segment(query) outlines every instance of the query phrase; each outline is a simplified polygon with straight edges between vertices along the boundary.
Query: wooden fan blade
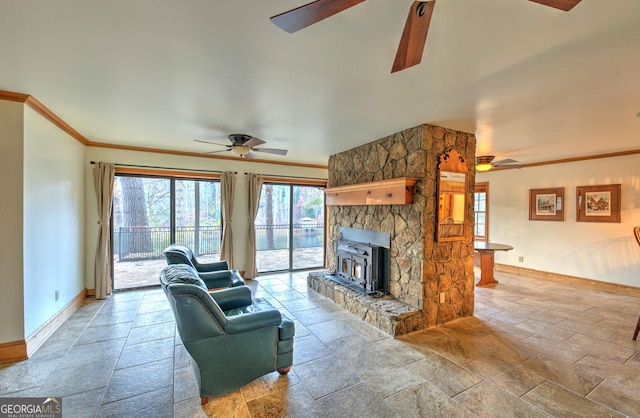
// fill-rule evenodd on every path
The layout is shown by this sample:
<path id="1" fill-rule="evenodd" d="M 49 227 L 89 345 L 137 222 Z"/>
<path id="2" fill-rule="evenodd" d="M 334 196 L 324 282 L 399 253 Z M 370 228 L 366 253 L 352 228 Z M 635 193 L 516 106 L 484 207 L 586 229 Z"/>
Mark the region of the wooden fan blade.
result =
<path id="1" fill-rule="evenodd" d="M 244 155 L 245 160 L 246 159 L 253 159 L 257 158 L 257 156 L 251 152 L 250 152 Z"/>
<path id="2" fill-rule="evenodd" d="M 558 9 L 565 11 L 569 11 L 578 4 L 582 0 L 528 0 L 530 1 Z"/>
<path id="3" fill-rule="evenodd" d="M 492 164 L 495 166 L 497 166 L 505 164 L 517 163 L 517 161 L 512 159 L 504 159 L 502 160 L 494 161 Z"/>
<path id="4" fill-rule="evenodd" d="M 194 139 L 195 142 L 198 142 L 203 143 L 216 145 L 221 146 L 227 147 L 230 145 L 226 144 L 221 144 L 209 141 L 201 140 Z"/>
<path id="5" fill-rule="evenodd" d="M 524 164 L 505 164 L 503 165 L 493 165 L 493 168 L 500 169 L 519 169 L 524 167 Z"/>
<path id="6" fill-rule="evenodd" d="M 261 152 L 274 154 L 281 155 L 286 155 L 288 151 L 288 150 L 281 149 L 267 148 L 254 148 L 256 149 L 252 149 L 252 151 L 257 152 Z"/>
<path id="7" fill-rule="evenodd" d="M 430 22 L 435 4 L 435 0 L 427 2 L 415 1 L 411 6 L 403 32 L 392 69 L 392 73 L 402 70 L 420 63 L 425 45 Z"/>
<path id="8" fill-rule="evenodd" d="M 325 19 L 356 5 L 366 0 L 318 0 L 307 4 L 272 17 L 270 19 L 274 24 L 287 32 L 292 33 Z"/>
<path id="9" fill-rule="evenodd" d="M 266 143 L 266 142 L 260 139 L 255 137 L 251 137 L 250 139 L 243 144 L 243 146 L 249 147 L 249 148 Z"/>

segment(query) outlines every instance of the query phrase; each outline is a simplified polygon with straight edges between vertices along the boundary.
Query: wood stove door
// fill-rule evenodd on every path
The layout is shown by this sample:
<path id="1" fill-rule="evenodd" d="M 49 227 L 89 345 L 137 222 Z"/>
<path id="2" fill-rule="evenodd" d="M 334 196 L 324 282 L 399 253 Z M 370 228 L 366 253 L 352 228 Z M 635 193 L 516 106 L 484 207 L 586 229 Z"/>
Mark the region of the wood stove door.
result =
<path id="1" fill-rule="evenodd" d="M 354 255 L 352 258 L 352 282 L 366 289 L 367 279 L 367 270 L 368 264 L 366 258 Z"/>
<path id="2" fill-rule="evenodd" d="M 338 257 L 338 261 L 337 272 L 339 276 L 347 280 L 351 281 L 352 273 L 353 269 L 351 257 L 351 254 L 345 253 L 340 253 Z"/>

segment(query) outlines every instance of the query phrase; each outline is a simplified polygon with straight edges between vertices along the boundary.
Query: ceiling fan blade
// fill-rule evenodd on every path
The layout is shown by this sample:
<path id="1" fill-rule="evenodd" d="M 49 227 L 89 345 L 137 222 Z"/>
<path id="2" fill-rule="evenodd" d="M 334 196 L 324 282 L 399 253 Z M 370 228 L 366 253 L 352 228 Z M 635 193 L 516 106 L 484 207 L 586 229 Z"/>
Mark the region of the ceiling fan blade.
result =
<path id="1" fill-rule="evenodd" d="M 246 159 L 253 159 L 257 158 L 257 156 L 251 152 L 249 152 L 244 155 L 245 160 Z"/>
<path id="2" fill-rule="evenodd" d="M 502 165 L 494 166 L 494 168 L 517 168 L 515 169 L 523 168 L 524 166 L 524 164 L 504 164 Z"/>
<path id="3" fill-rule="evenodd" d="M 251 137 L 250 139 L 243 144 L 243 146 L 249 147 L 249 148 L 266 143 L 266 142 L 260 139 L 255 137 Z"/>
<path id="4" fill-rule="evenodd" d="M 198 142 L 203 143 L 216 145 L 221 146 L 228 147 L 228 144 L 221 144 L 209 141 L 194 139 L 195 142 Z"/>
<path id="5" fill-rule="evenodd" d="M 267 148 L 255 148 L 251 151 L 257 152 L 261 152 L 273 154 L 282 155 L 287 155 L 288 151 L 288 150 L 281 149 Z"/>
<path id="6" fill-rule="evenodd" d="M 530 1 L 561 10 L 566 11 L 570 10 L 578 4 L 582 0 L 528 0 Z"/>
<path id="7" fill-rule="evenodd" d="M 274 154 L 281 155 L 286 155 L 288 151 L 288 150 L 281 149 L 267 148 L 254 148 L 256 149 L 252 149 L 252 151 L 257 152 L 261 152 Z"/>
<path id="8" fill-rule="evenodd" d="M 325 19 L 356 5 L 366 0 L 318 0 L 307 4 L 272 17 L 270 19 L 274 24 L 287 32 L 292 33 Z"/>
<path id="9" fill-rule="evenodd" d="M 410 67 L 419 64 L 421 60 L 425 45 L 431 18 L 435 4 L 435 0 L 427 2 L 415 1 L 412 5 L 409 12 L 398 48 L 391 72 L 393 73 Z"/>
<path id="10" fill-rule="evenodd" d="M 506 164 L 517 163 L 517 161 L 512 159 L 504 159 L 502 160 L 494 161 L 492 164 L 492 165 L 497 166 Z"/>

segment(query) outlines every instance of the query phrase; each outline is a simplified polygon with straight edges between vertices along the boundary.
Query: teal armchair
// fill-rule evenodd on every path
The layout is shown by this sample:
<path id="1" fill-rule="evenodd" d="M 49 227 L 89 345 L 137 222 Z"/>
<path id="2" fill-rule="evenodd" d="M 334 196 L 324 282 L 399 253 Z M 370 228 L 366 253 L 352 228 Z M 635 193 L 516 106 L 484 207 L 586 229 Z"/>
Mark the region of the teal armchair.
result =
<path id="1" fill-rule="evenodd" d="M 245 285 L 245 281 L 236 269 L 229 269 L 226 259 L 218 262 L 206 263 L 199 262 L 189 247 L 179 244 L 172 244 L 163 251 L 166 261 L 168 265 L 177 264 L 182 264 L 189 265 L 195 269 L 200 277 L 205 283 L 209 289 L 225 288 Z"/>
<path id="2" fill-rule="evenodd" d="M 295 332 L 294 323 L 283 316 L 264 299 L 252 299 L 250 289 L 244 285 L 212 292 L 208 292 L 202 280 L 190 266 L 180 265 L 171 265 L 162 270 L 160 281 L 173 311 L 179 333 L 185 348 L 190 356 L 202 404 L 208 403 L 208 398 L 232 392 L 261 376 L 276 370 L 282 375 L 287 374 L 293 361 L 293 339 Z"/>

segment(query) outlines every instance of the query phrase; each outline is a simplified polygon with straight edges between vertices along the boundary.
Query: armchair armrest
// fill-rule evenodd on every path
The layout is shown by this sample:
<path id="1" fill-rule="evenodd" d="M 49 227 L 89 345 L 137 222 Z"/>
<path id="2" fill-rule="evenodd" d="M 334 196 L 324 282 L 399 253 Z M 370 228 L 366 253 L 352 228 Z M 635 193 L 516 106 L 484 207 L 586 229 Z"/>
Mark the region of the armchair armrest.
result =
<path id="1" fill-rule="evenodd" d="M 251 290 L 245 286 L 238 286 L 211 292 L 209 293 L 223 311 L 251 305 L 252 301 L 251 294 Z"/>
<path id="2" fill-rule="evenodd" d="M 228 262 L 225 260 L 223 260 L 218 262 L 204 263 L 197 263 L 196 265 L 196 269 L 200 272 L 211 272 L 225 270 L 229 270 Z"/>
<path id="3" fill-rule="evenodd" d="M 228 320 L 225 326 L 226 333 L 231 334 L 237 334 L 265 327 L 277 327 L 282 321 L 282 317 L 279 311 L 275 309 L 273 310 L 254 312 L 227 318 Z"/>
<path id="4" fill-rule="evenodd" d="M 198 271 L 198 275 L 204 282 L 209 289 L 220 288 L 224 288 L 231 287 L 233 282 L 233 276 L 229 270 L 223 270 L 221 271 L 199 272 Z"/>
<path id="5" fill-rule="evenodd" d="M 285 317 L 282 322 L 279 326 L 279 339 L 281 340 L 292 339 L 295 334 L 295 325 L 292 320 Z"/>

